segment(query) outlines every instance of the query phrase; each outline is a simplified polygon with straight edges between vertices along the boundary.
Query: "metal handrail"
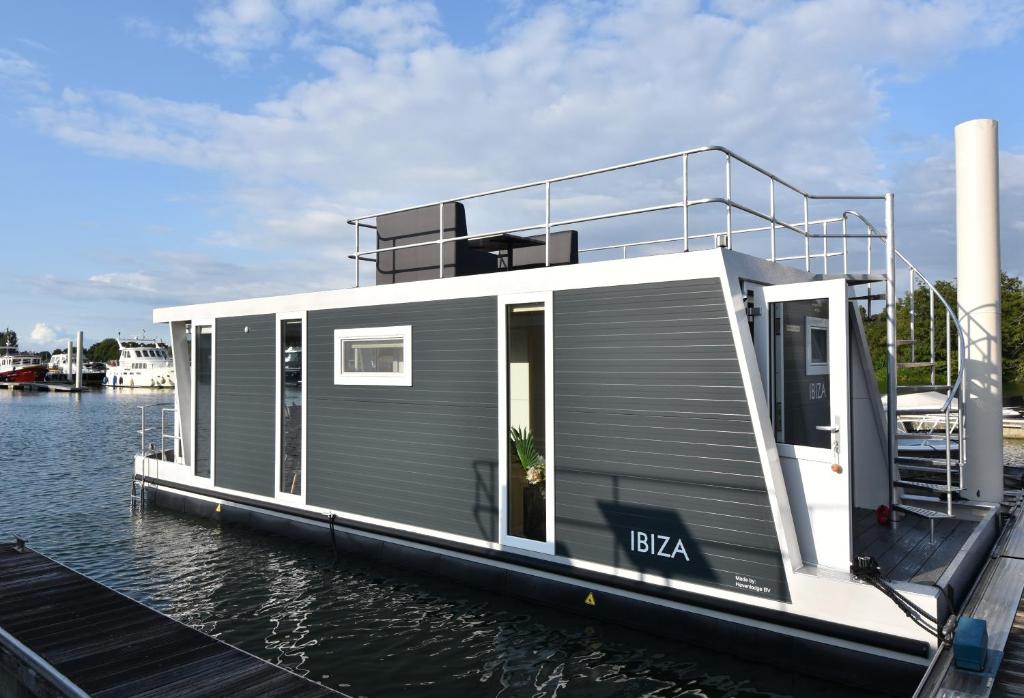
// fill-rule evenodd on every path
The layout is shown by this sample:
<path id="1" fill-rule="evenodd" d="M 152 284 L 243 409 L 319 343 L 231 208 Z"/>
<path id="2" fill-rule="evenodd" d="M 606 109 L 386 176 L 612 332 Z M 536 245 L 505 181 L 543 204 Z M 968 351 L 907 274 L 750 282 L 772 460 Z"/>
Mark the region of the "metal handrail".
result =
<path id="1" fill-rule="evenodd" d="M 149 409 L 161 408 L 160 440 L 161 442 L 161 459 L 165 451 L 165 439 L 170 438 L 176 440 L 181 438 L 175 434 L 166 434 L 166 425 L 165 418 L 166 412 L 170 411 L 174 413 L 176 419 L 176 409 L 166 407 L 176 404 L 173 402 L 162 402 L 139 406 L 141 414 L 141 421 L 140 428 L 138 432 L 140 436 L 140 455 L 144 456 L 148 455 L 146 444 L 147 433 L 156 427 L 146 427 L 146 411 Z"/>
<path id="2" fill-rule="evenodd" d="M 813 200 L 863 200 L 884 201 L 887 195 L 810 194 L 724 146 L 711 145 L 541 180 L 483 191 L 424 204 L 389 210 L 348 219 L 347 224 L 355 226 L 355 251 L 350 257 L 355 260 L 355 285 L 360 286 L 360 261 L 376 261 L 382 253 L 435 245 L 438 249 L 438 276 L 444 277 L 444 245 L 533 230 L 543 230 L 547 244 L 553 228 L 646 213 L 676 209 L 682 209 L 682 240 L 684 251 L 689 251 L 690 240 L 724 235 L 724 247 L 732 248 L 732 234 L 754 232 L 754 229 L 733 230 L 733 210 L 756 217 L 768 223 L 763 229 L 771 231 L 771 261 L 777 261 L 775 237 L 778 229 L 788 230 L 803 236 L 805 243 L 804 263 L 808 271 L 811 259 L 822 258 L 827 269 L 829 256 L 825 240 L 825 255 L 810 252 L 809 238 L 828 237 L 827 227 L 821 237 L 810 232 L 809 202 Z M 551 186 L 555 184 L 666 161 L 674 159 L 682 159 L 682 200 L 659 205 L 556 220 L 551 216 Z M 500 230 L 449 238 L 444 238 L 444 205 L 535 188 L 544 186 L 545 208 L 544 222 Z M 360 234 L 362 227 L 377 228 L 369 220 L 382 216 L 426 208 L 438 206 L 439 239 L 368 250 L 361 250 Z M 689 160 L 691 156 L 715 152 L 724 156 L 725 173 L 724 184 L 725 196 L 689 200 Z M 767 214 L 733 199 L 733 169 L 734 161 L 769 179 L 770 210 Z M 691 236 L 689 229 L 689 211 L 690 207 L 717 203 L 725 206 L 725 228 L 723 232 Z M 803 198 L 803 223 L 781 220 L 776 213 L 776 191 L 778 185 Z M 851 213 L 867 224 L 867 218 L 851 212 L 845 212 L 842 217 L 830 220 L 843 223 L 843 236 L 830 236 L 843 238 L 843 269 L 847 269 L 846 220 Z M 855 235 L 868 238 L 870 254 L 870 237 L 884 237 L 869 226 L 869 236 Z M 545 266 L 550 265 L 550 245 L 545 244 Z"/>

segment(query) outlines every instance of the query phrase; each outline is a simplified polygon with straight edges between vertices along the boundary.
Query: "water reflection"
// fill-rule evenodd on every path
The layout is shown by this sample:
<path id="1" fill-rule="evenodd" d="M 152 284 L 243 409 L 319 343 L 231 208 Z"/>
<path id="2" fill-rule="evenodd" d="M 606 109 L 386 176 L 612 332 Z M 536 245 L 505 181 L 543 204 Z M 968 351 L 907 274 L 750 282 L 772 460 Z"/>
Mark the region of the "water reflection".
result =
<path id="1" fill-rule="evenodd" d="M 837 687 L 675 643 L 362 560 L 342 557 L 336 566 L 327 549 L 151 508 L 141 515 L 130 513 L 130 475 L 139 405 L 168 399 L 166 392 L 110 391 L 75 397 L 57 394 L 26 394 L 1 391 L 0 396 L 0 535 L 21 534 L 37 549 L 165 613 L 257 655 L 355 695 L 484 696 L 681 696 L 844 695 Z"/>

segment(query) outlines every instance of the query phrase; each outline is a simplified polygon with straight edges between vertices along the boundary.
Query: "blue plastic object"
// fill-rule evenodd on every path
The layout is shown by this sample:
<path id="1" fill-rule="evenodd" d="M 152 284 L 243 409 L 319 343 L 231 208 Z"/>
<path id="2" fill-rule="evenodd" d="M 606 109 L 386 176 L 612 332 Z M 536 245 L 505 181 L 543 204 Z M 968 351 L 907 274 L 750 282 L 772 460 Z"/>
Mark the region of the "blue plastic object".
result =
<path id="1" fill-rule="evenodd" d="M 956 667 L 963 670 L 979 672 L 984 670 L 987 659 L 988 641 L 987 624 L 984 620 L 968 617 L 960 617 L 957 623 L 953 640 L 953 646 L 954 662 Z"/>

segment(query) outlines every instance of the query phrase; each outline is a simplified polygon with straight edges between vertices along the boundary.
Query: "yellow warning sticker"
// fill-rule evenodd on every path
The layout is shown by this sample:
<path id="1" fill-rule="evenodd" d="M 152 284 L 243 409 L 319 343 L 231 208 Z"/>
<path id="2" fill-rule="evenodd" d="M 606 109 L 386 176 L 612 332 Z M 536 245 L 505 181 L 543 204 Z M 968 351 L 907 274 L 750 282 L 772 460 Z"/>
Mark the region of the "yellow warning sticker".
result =
<path id="1" fill-rule="evenodd" d="M 595 606 L 596 604 L 595 598 L 593 592 L 588 592 L 585 598 L 585 604 Z"/>
<path id="2" fill-rule="evenodd" d="M 216 507 L 215 512 L 220 513 L 221 511 L 221 505 L 219 502 Z"/>

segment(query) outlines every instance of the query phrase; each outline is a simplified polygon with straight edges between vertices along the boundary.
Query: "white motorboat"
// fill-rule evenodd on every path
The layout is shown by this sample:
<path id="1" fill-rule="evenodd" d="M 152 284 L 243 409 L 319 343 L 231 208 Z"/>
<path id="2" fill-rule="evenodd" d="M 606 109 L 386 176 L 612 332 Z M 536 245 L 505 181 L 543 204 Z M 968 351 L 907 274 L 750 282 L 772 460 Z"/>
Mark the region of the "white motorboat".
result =
<path id="1" fill-rule="evenodd" d="M 117 339 L 121 354 L 117 362 L 108 366 L 103 384 L 113 387 L 135 388 L 139 387 L 162 388 L 174 388 L 174 366 L 166 345 L 158 340 L 145 338 Z"/>

